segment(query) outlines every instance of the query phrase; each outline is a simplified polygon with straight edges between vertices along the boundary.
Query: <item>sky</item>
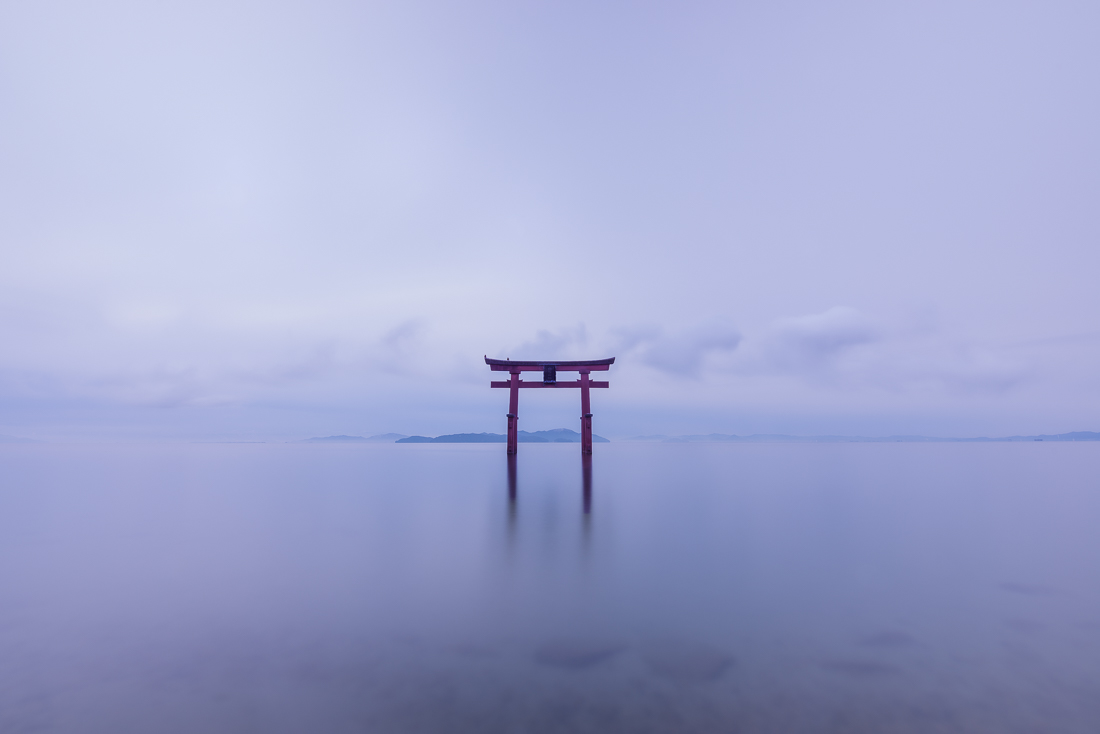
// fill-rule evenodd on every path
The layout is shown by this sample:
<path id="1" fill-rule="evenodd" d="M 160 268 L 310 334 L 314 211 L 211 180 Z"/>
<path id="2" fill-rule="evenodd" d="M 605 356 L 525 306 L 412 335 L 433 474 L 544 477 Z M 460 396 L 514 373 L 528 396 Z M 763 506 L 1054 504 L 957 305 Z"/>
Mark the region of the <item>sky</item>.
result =
<path id="1" fill-rule="evenodd" d="M 329 434 L 504 432 L 507 393 L 491 389 L 483 358 L 618 359 L 592 404 L 597 435 L 751 433 L 978 436 L 1100 430 L 1100 74 L 1100 5 L 1093 2 L 524 2 L 50 1 L 0 2 L 0 434 L 52 440 L 284 440 Z M 576 390 L 523 392 L 520 427 L 528 430 L 580 426 Z"/>

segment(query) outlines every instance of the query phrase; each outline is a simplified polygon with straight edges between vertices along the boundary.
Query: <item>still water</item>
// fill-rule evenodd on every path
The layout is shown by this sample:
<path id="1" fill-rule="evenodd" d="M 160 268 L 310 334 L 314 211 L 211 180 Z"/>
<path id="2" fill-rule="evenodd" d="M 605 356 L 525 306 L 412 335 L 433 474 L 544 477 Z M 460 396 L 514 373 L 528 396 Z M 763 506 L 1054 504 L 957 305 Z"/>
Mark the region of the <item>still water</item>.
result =
<path id="1" fill-rule="evenodd" d="M 0 732 L 10 732 L 311 732 L 685 732 L 1098 732 L 1100 721 L 1100 444 L 599 444 L 587 478 L 577 445 L 524 445 L 511 477 L 502 445 L 346 445 L 0 446 Z"/>

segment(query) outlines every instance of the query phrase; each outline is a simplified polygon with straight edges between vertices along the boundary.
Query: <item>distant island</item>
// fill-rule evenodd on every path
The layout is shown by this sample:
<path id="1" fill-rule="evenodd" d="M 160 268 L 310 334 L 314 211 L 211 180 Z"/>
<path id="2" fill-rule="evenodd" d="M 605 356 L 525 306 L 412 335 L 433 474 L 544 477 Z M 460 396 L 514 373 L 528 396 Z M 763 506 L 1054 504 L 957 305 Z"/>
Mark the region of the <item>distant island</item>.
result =
<path id="1" fill-rule="evenodd" d="M 40 443 L 40 441 L 33 439 L 7 435 L 0 435 L 0 443 Z"/>
<path id="2" fill-rule="evenodd" d="M 382 442 L 391 443 L 407 437 L 405 434 L 391 433 L 385 433 L 368 437 L 344 435 L 336 435 L 324 437 L 316 437 L 304 440 L 306 442 L 342 443 L 353 442 Z"/>
<path id="3" fill-rule="evenodd" d="M 780 434 L 756 434 L 744 436 L 721 434 L 668 436 L 664 435 L 637 436 L 625 440 L 639 442 L 666 442 L 670 443 L 699 442 L 787 443 L 828 443 L 851 442 L 876 443 L 883 442 L 1024 442 L 1047 441 L 1100 441 L 1100 432 L 1079 431 L 1062 434 L 1000 437 L 947 438 L 912 435 L 898 435 L 882 437 L 847 436 L 832 435 L 818 436 L 795 436 Z"/>
<path id="4" fill-rule="evenodd" d="M 483 433 L 463 433 L 443 435 L 435 437 L 411 436 L 399 439 L 394 443 L 506 443 L 506 438 L 505 434 Z M 563 428 L 533 432 L 518 431 L 518 442 L 533 443 L 580 443 L 581 435 L 577 432 Z M 592 442 L 611 442 L 607 439 L 593 434 Z"/>

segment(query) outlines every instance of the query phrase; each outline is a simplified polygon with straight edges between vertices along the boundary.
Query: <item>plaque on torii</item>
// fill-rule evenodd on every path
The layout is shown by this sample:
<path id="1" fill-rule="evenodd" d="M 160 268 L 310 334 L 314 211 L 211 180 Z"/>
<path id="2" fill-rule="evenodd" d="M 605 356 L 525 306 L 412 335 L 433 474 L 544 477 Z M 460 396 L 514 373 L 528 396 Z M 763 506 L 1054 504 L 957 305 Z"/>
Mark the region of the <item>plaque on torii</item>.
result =
<path id="1" fill-rule="evenodd" d="M 581 388 L 581 450 L 584 455 L 592 454 L 592 418 L 589 388 L 609 388 L 609 383 L 605 381 L 593 381 L 588 377 L 592 371 L 607 371 L 616 358 L 581 361 L 520 361 L 491 359 L 486 356 L 485 361 L 494 372 L 510 372 L 510 380 L 492 381 L 491 388 L 510 388 L 508 420 L 507 453 L 512 455 L 517 453 L 518 441 L 518 396 L 520 388 Z M 579 372 L 579 380 L 557 381 L 557 372 Z M 521 372 L 542 372 L 542 381 L 520 380 Z"/>

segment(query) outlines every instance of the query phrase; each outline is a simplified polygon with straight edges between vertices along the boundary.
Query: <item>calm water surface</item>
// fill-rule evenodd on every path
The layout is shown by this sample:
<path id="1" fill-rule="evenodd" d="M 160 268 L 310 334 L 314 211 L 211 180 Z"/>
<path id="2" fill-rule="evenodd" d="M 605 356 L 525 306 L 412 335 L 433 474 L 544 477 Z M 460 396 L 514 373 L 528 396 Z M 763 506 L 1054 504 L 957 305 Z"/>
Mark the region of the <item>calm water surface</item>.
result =
<path id="1" fill-rule="evenodd" d="M 502 445 L 364 445 L 0 446 L 0 732 L 487 732 L 1098 732 L 1100 721 L 1100 444 L 885 444 L 721 445 L 599 444 L 587 480 L 576 445 L 524 445 L 511 477 Z"/>

